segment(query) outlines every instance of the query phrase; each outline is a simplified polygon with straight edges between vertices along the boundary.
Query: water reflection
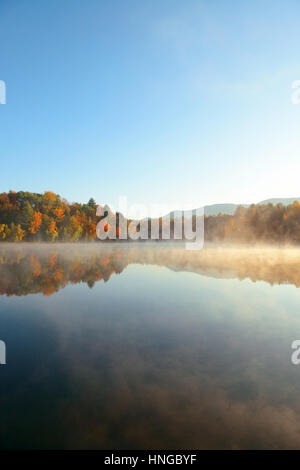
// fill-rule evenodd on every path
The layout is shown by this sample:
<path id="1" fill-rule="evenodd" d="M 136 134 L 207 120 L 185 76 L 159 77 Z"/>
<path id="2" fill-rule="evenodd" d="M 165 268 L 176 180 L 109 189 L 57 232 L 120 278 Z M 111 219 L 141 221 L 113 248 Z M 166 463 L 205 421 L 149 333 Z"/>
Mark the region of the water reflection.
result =
<path id="1" fill-rule="evenodd" d="M 1 293 L 6 294 L 0 298 L 0 337 L 7 343 L 7 366 L 0 366 L 0 448 L 7 448 L 168 449 L 235 448 L 300 448 L 300 367 L 293 366 L 290 360 L 292 340 L 300 337 L 300 291 L 294 287 L 299 285 L 299 252 L 289 250 L 225 250 L 210 248 L 198 253 L 187 252 L 181 247 L 115 247 L 53 245 L 40 247 L 28 246 L 0 247 L 0 279 Z"/>
<path id="2" fill-rule="evenodd" d="M 263 280 L 271 284 L 291 284 L 300 287 L 300 250 L 293 248 L 278 249 L 270 248 L 221 248 L 213 247 L 198 251 L 186 251 L 183 247 L 138 245 L 134 247 L 126 245 L 119 246 L 94 244 L 68 245 L 1 245 L 0 250 L 0 294 L 9 296 L 39 293 L 49 296 L 70 283 L 74 284 L 84 282 L 91 288 L 99 281 L 107 282 L 113 274 L 121 274 L 129 264 L 149 264 L 159 266 L 164 266 L 176 271 L 188 271 L 212 277 L 227 278 L 250 279 L 255 282 Z"/>

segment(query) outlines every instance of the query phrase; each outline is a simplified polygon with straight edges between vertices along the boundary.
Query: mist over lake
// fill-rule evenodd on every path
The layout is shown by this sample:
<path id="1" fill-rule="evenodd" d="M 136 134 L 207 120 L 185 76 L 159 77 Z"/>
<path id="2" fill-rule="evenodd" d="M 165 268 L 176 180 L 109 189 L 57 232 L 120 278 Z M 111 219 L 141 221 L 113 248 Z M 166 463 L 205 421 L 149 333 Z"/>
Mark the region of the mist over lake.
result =
<path id="1" fill-rule="evenodd" d="M 181 245 L 163 244 L 116 245 L 106 244 L 75 245 L 61 244 L 1 244 L 0 249 L 0 337 L 7 345 L 7 365 L 0 367 L 0 448 L 107 449 L 209 449 L 298 448 L 300 444 L 300 401 L 298 392 L 300 384 L 300 368 L 291 363 L 291 343 L 300 337 L 300 249 L 288 248 L 209 246 L 197 252 L 187 252 Z"/>

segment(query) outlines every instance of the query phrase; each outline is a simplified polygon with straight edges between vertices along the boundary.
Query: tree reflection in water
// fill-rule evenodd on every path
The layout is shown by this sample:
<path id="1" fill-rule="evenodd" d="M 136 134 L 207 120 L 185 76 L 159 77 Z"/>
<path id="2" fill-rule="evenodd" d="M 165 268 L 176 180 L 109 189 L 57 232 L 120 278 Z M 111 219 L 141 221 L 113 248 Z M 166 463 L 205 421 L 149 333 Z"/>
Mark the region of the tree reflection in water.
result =
<path id="1" fill-rule="evenodd" d="M 66 244 L 58 245 L 36 244 L 32 245 L 24 244 L 14 245 L 2 244 L 0 248 L 0 294 L 10 296 L 15 295 L 19 296 L 35 293 L 41 293 L 48 296 L 53 294 L 70 283 L 87 283 L 91 289 L 96 282 L 102 281 L 107 282 L 113 274 L 120 274 L 130 264 L 147 264 L 167 267 L 173 270 L 192 272 L 212 277 L 245 279 L 250 278 L 253 282 L 262 280 L 272 284 L 291 284 L 300 287 L 300 249 L 290 248 L 277 248 L 261 247 L 243 248 L 228 246 L 210 246 L 198 251 L 187 251 L 181 246 L 173 246 L 161 244 L 143 244 L 136 246 L 129 245 L 97 244 L 92 244 Z"/>

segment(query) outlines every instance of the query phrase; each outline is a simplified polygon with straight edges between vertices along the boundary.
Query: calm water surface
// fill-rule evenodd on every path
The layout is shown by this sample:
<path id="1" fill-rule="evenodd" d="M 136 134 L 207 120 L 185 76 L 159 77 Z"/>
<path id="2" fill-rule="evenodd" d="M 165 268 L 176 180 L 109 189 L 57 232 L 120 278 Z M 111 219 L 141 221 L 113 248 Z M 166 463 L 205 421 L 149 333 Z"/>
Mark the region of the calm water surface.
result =
<path id="1" fill-rule="evenodd" d="M 75 245 L 8 245 L 0 244 L 0 338 L 7 344 L 7 364 L 0 366 L 0 448 L 116 449 L 221 449 L 300 448 L 300 367 L 291 364 L 291 342 L 300 336 L 300 250 L 207 248 L 198 252 L 188 252 L 179 246 Z"/>

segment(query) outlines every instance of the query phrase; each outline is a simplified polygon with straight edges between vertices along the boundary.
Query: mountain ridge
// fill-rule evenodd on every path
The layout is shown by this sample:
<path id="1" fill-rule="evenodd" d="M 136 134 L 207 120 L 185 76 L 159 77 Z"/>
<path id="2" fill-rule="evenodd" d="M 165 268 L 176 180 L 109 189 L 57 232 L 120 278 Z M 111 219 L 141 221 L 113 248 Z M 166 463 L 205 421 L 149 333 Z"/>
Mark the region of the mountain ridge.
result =
<path id="1" fill-rule="evenodd" d="M 233 215 L 238 206 L 248 207 L 252 204 L 245 204 L 225 203 L 221 203 L 217 204 L 208 205 L 204 206 L 204 211 L 205 215 L 215 215 L 222 214 Z M 272 198 L 261 201 L 255 204 L 257 205 L 268 204 L 278 204 L 280 203 L 287 206 L 291 204 L 295 201 L 300 202 L 300 197 L 293 198 Z"/>

